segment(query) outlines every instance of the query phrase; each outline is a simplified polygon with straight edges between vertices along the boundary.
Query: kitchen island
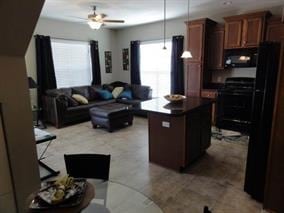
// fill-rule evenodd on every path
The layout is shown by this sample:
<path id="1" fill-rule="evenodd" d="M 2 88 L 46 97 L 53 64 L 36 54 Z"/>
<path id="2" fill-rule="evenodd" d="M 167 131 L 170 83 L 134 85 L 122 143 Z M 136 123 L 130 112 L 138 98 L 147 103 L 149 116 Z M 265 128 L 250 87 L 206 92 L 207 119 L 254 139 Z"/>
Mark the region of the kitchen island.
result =
<path id="1" fill-rule="evenodd" d="M 211 121 L 212 101 L 209 99 L 194 97 L 189 97 L 177 103 L 171 103 L 162 98 L 158 98 L 143 102 L 141 103 L 141 109 L 148 112 L 149 136 L 149 161 L 162 166 L 179 171 L 181 171 L 202 155 L 211 144 Z"/>

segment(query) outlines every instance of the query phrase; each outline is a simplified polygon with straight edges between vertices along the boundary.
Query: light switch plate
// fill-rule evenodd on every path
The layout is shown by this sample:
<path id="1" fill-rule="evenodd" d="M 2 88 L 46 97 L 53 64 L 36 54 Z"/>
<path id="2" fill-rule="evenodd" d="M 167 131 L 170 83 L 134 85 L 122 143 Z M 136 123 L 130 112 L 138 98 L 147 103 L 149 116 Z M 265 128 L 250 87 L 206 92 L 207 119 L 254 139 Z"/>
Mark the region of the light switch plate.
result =
<path id="1" fill-rule="evenodd" d="M 162 127 L 170 128 L 170 122 L 164 121 L 162 121 Z"/>

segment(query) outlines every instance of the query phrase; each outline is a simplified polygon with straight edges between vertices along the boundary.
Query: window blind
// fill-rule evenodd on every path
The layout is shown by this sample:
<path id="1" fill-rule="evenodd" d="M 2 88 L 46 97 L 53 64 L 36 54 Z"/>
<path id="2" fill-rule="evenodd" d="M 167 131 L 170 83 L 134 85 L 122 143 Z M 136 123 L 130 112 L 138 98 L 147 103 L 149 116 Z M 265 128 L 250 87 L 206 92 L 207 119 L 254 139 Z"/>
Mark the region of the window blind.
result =
<path id="1" fill-rule="evenodd" d="M 92 78 L 91 63 L 90 51 L 90 47 L 88 42 L 75 41 L 67 40 L 55 39 L 51 39 L 55 72 L 57 85 L 58 88 L 78 86 L 87 85 L 91 85 Z"/>

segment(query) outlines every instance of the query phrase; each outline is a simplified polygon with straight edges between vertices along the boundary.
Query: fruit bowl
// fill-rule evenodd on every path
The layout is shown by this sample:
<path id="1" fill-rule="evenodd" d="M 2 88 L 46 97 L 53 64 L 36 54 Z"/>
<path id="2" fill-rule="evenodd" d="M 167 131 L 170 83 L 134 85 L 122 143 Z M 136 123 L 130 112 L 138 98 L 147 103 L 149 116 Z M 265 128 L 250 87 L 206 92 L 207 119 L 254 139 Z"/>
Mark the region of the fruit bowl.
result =
<path id="1" fill-rule="evenodd" d="M 184 100 L 186 97 L 182 95 L 176 94 L 172 94 L 164 96 L 165 99 L 170 102 L 178 102 Z"/>

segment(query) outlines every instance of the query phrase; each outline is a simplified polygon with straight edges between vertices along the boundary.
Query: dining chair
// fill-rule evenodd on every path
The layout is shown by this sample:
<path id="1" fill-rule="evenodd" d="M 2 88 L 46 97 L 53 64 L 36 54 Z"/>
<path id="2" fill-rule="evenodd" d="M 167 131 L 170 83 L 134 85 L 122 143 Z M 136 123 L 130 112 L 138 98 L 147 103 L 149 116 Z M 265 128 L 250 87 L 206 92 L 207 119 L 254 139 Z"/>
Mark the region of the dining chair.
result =
<path id="1" fill-rule="evenodd" d="M 203 213 L 213 213 L 209 210 L 208 206 L 204 206 L 204 208 Z"/>
<path id="2" fill-rule="evenodd" d="M 75 178 L 79 178 L 98 179 L 105 181 L 109 180 L 109 176 L 110 164 L 111 155 L 95 154 L 65 154 L 64 157 L 67 174 Z M 100 196 L 96 195 L 96 199 L 103 200 L 103 203 L 106 208 L 107 198 L 107 189 L 101 193 Z"/>
<path id="3" fill-rule="evenodd" d="M 65 154 L 64 156 L 66 169 L 67 173 L 68 174 L 73 177 L 77 178 L 81 178 L 100 179 L 105 181 L 109 180 L 109 176 L 110 164 L 111 155 L 95 154 Z"/>

